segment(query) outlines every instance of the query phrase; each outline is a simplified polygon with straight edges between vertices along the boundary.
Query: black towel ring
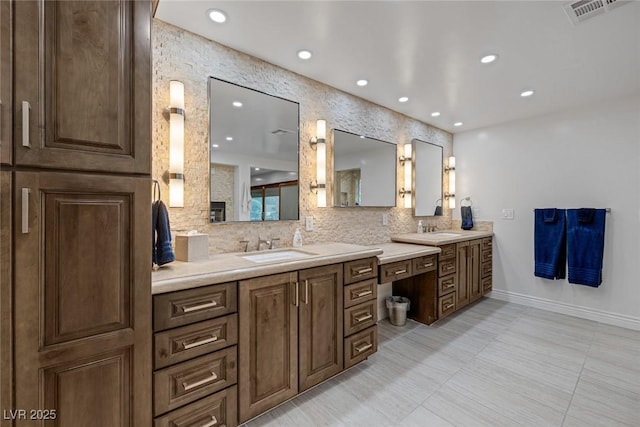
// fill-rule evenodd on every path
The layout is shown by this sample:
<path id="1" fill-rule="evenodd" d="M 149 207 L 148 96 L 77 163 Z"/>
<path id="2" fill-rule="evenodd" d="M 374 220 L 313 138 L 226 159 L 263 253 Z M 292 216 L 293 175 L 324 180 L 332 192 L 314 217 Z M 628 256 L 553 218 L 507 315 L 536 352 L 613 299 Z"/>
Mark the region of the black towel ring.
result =
<path id="1" fill-rule="evenodd" d="M 469 204 L 468 206 L 472 206 L 472 201 L 470 197 L 466 197 L 461 200 L 460 204 L 461 208 L 466 200 L 467 202 L 468 200 Z"/>
<path id="2" fill-rule="evenodd" d="M 152 180 L 153 186 L 153 201 L 160 201 L 161 199 L 161 188 L 158 180 L 154 179 Z M 156 196 L 157 193 L 157 198 Z"/>

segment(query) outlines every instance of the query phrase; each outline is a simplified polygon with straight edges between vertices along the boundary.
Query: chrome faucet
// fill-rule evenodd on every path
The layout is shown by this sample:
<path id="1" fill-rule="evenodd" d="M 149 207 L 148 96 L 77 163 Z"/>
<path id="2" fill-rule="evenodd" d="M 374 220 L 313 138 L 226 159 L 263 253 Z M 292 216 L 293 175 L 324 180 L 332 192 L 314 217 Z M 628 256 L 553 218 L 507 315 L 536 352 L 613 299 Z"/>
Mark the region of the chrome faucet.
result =
<path id="1" fill-rule="evenodd" d="M 280 238 L 272 238 L 270 242 L 269 249 L 274 249 L 276 246 L 275 242 L 280 240 Z"/>
<path id="2" fill-rule="evenodd" d="M 243 250 L 244 252 L 248 252 L 248 247 L 249 241 L 247 240 L 241 240 L 238 242 L 242 245 L 244 245 L 244 249 Z"/>
<path id="3" fill-rule="evenodd" d="M 257 248 L 258 252 L 260 250 L 262 250 L 261 247 L 263 244 L 269 246 L 267 247 L 271 247 L 272 243 L 270 240 L 266 240 L 259 236 L 258 244 Z"/>

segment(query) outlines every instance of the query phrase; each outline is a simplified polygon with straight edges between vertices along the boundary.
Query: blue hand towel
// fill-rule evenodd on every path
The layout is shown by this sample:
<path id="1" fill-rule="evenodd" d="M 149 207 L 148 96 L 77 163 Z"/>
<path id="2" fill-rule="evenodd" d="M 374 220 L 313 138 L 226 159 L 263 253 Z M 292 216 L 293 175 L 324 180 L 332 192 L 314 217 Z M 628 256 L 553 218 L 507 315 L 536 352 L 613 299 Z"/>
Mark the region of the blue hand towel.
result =
<path id="1" fill-rule="evenodd" d="M 535 209 L 534 213 L 535 217 L 534 234 L 534 250 L 535 254 L 534 265 L 534 272 L 535 276 L 548 279 L 558 279 L 565 278 L 566 268 L 566 232 L 565 209 Z"/>
<path id="2" fill-rule="evenodd" d="M 602 270 L 604 250 L 604 240 L 606 211 L 602 209 L 581 209 L 568 209 L 567 215 L 568 276 L 569 283 L 598 287 L 602 281 Z"/>
<path id="3" fill-rule="evenodd" d="M 473 227 L 473 219 L 472 210 L 471 206 L 461 206 L 461 228 L 464 230 L 471 230 Z"/>
<path id="4" fill-rule="evenodd" d="M 156 215 L 154 217 L 154 228 L 156 236 L 154 244 L 153 253 L 154 257 L 153 261 L 160 266 L 176 260 L 171 245 L 171 237 L 168 210 L 165 204 L 160 200 L 153 203 L 152 214 L 155 210 Z"/>

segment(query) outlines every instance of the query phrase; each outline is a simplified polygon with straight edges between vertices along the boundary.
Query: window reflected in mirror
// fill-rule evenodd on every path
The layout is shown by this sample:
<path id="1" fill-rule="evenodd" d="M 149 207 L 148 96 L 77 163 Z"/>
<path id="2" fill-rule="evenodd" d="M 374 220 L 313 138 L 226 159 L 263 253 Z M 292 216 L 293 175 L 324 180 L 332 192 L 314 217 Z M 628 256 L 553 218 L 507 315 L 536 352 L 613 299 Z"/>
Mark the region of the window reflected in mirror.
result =
<path id="1" fill-rule="evenodd" d="M 443 148 L 438 145 L 416 139 L 412 140 L 413 150 L 412 159 L 414 171 L 414 184 L 413 193 L 414 199 L 414 216 L 438 216 L 442 215 L 442 188 Z"/>

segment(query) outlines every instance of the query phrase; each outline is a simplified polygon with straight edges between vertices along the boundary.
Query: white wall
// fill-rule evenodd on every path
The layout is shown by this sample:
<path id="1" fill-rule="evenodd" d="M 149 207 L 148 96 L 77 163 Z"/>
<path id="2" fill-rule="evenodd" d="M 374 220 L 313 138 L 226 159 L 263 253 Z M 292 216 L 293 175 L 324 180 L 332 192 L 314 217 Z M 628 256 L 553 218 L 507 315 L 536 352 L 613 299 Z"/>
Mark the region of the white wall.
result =
<path id="1" fill-rule="evenodd" d="M 454 151 L 456 162 L 458 199 L 471 195 L 478 219 L 494 220 L 494 294 L 499 297 L 598 320 L 640 329 L 640 202 L 640 94 L 619 99 L 602 102 L 596 105 L 454 135 Z M 583 207 L 611 208 L 612 212 L 607 215 L 603 277 L 603 284 L 598 288 L 569 284 L 566 280 L 552 281 L 533 277 L 533 209 L 538 207 L 578 208 Z M 502 208 L 514 208 L 515 220 L 501 220 Z M 461 217 L 457 208 L 453 219 Z"/>

